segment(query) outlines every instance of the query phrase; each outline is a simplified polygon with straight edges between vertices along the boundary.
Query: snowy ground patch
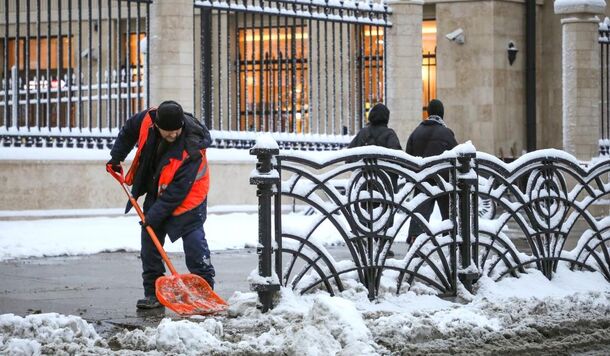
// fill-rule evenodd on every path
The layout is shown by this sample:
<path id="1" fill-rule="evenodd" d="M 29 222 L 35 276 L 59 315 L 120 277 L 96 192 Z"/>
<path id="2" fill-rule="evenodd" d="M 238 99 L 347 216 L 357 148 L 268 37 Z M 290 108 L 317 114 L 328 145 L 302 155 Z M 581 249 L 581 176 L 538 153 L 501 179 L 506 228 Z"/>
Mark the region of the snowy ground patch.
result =
<path id="1" fill-rule="evenodd" d="M 94 217 L 4 221 L 0 221 L 0 261 L 20 258 L 83 255 L 105 252 L 124 251 L 140 251 L 140 226 L 135 215 L 117 217 Z M 258 244 L 258 215 L 250 213 L 232 213 L 230 214 L 209 214 L 204 226 L 209 247 L 213 251 L 254 247 Z M 341 242 L 335 229 L 330 223 L 326 222 L 316 230 L 317 237 L 329 245 Z M 316 221 L 317 216 L 309 216 L 298 213 L 289 213 L 282 216 L 284 226 L 302 226 Z M 168 238 L 164 248 L 169 252 L 183 252 L 181 239 L 172 244 Z"/>
<path id="2" fill-rule="evenodd" d="M 10 314 L 0 315 L 0 353 L 31 355 L 50 353 L 76 353 L 111 354 L 120 350 L 121 355 L 204 354 L 225 355 L 230 354 L 383 355 L 397 352 L 475 354 L 561 352 L 610 352 L 610 287 L 600 274 L 561 269 L 551 282 L 539 272 L 531 271 L 517 279 L 509 278 L 499 282 L 483 279 L 474 295 L 467 294 L 453 301 L 411 292 L 399 295 L 385 294 L 375 301 L 369 301 L 363 288 L 350 289 L 334 297 L 321 292 L 300 296 L 287 289 L 282 289 L 276 308 L 263 314 L 256 307 L 256 293 L 236 292 L 229 301 L 231 306 L 227 314 L 211 317 L 194 317 L 187 319 L 164 319 L 155 327 L 132 330 L 119 330 L 102 338 L 90 324 L 78 317 L 53 314 L 31 315 L 24 318 Z"/>

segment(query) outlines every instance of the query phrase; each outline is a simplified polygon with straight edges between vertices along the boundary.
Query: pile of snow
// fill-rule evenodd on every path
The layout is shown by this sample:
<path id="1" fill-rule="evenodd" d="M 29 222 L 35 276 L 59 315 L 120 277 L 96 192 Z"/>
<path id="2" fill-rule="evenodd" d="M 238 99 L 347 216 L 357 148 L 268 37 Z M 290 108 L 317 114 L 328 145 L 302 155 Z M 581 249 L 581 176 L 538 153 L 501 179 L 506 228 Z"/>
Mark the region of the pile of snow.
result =
<path id="1" fill-rule="evenodd" d="M 0 315 L 0 353 L 7 354 L 89 353 L 104 354 L 120 348 L 122 354 L 182 354 L 187 355 L 210 354 L 249 354 L 372 355 L 405 352 L 423 353 L 443 351 L 462 352 L 541 351 L 555 348 L 550 342 L 554 333 L 573 333 L 564 342 L 603 346 L 608 339 L 604 330 L 594 329 L 600 325 L 608 325 L 610 306 L 610 286 L 600 273 L 570 271 L 567 267 L 561 267 L 551 282 L 538 271 L 531 271 L 520 278 L 507 278 L 499 282 L 482 277 L 475 295 L 462 291 L 455 303 L 432 295 L 410 292 L 398 296 L 384 291 L 378 300 L 370 302 L 364 288 L 355 284 L 335 298 L 321 292 L 302 296 L 282 288 L 277 306 L 268 313 L 262 313 L 256 308 L 257 294 L 236 292 L 229 301 L 231 307 L 226 315 L 173 320 L 167 317 L 156 327 L 119 331 L 103 340 L 87 322 L 77 317 L 53 314 L 31 315 L 24 318 L 10 314 Z"/>
<path id="2" fill-rule="evenodd" d="M 95 350 L 99 345 L 103 345 L 102 341 L 93 327 L 78 316 L 65 316 L 54 313 L 34 315 L 22 317 L 11 314 L 0 315 L 0 353 L 10 355 L 28 355 L 51 354 L 74 354 L 84 350 Z"/>

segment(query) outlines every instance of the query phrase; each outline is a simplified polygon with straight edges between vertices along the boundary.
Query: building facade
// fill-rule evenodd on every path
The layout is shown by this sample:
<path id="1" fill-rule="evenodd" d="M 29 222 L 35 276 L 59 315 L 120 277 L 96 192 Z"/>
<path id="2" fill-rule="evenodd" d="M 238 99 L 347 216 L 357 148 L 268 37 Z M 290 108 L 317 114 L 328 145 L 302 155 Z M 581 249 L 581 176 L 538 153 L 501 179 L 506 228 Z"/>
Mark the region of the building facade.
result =
<path id="1" fill-rule="evenodd" d="M 284 148 L 327 150 L 343 148 L 366 122 L 366 110 L 379 101 L 387 104 L 392 113 L 390 122 L 404 145 L 410 132 L 426 117 L 426 103 L 434 97 L 444 101 L 446 123 L 455 132 L 458 142 L 472 141 L 479 150 L 510 160 L 531 149 L 561 148 L 585 160 L 598 154 L 598 140 L 603 138 L 600 68 L 597 26 L 608 13 L 602 0 L 575 9 L 550 1 L 414 1 L 394 0 L 380 3 L 344 1 L 272 1 L 114 0 L 102 2 L 89 0 L 5 0 L 0 3 L 0 86 L 0 138 L 3 146 L 107 148 L 126 119 L 135 112 L 170 98 L 178 101 L 209 125 L 218 148 L 250 148 L 258 132 L 272 132 Z"/>

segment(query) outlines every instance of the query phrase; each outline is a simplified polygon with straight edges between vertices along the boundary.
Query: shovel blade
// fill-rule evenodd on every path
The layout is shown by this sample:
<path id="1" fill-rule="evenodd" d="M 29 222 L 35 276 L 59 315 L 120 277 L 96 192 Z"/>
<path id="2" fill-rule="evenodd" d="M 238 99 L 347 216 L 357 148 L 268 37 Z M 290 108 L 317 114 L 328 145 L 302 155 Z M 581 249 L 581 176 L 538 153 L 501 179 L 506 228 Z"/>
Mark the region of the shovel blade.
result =
<path id="1" fill-rule="evenodd" d="M 181 315 L 203 315 L 221 312 L 227 309 L 228 305 L 221 297 L 216 294 L 206 281 L 202 277 L 192 274 L 180 274 L 160 277 L 155 281 L 156 291 L 156 295 L 161 304 Z"/>

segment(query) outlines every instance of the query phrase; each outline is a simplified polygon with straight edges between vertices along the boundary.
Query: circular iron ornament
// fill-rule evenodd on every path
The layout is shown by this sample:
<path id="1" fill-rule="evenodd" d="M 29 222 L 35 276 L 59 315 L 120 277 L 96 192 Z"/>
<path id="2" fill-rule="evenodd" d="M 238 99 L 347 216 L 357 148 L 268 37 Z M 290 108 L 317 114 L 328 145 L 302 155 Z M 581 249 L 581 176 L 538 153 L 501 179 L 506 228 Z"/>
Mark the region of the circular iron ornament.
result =
<path id="1" fill-rule="evenodd" d="M 351 213 L 356 217 L 355 222 L 358 232 L 363 233 L 377 233 L 388 228 L 390 219 L 396 210 L 393 203 L 394 197 L 392 181 L 387 172 L 379 170 L 369 169 L 363 169 L 352 175 L 347 191 L 348 204 Z"/>
<path id="2" fill-rule="evenodd" d="M 537 222 L 542 228 L 549 229 L 554 229 L 558 227 L 565 218 L 569 208 L 567 204 L 567 185 L 564 177 L 555 170 L 541 169 L 532 172 L 528 180 L 527 189 L 527 194 L 532 207 L 532 212 Z"/>

